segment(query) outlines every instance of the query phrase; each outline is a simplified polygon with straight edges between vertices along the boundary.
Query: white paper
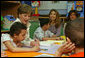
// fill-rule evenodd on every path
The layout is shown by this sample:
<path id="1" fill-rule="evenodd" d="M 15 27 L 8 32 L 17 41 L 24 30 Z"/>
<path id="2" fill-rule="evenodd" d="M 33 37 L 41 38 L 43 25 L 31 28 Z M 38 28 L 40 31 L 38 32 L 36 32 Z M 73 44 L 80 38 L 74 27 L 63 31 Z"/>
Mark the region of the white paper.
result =
<path id="1" fill-rule="evenodd" d="M 50 46 L 46 47 L 48 46 L 40 46 L 40 49 L 42 49 L 38 52 L 45 53 L 55 54 L 56 50 L 62 45 L 55 45 L 57 44 Z"/>

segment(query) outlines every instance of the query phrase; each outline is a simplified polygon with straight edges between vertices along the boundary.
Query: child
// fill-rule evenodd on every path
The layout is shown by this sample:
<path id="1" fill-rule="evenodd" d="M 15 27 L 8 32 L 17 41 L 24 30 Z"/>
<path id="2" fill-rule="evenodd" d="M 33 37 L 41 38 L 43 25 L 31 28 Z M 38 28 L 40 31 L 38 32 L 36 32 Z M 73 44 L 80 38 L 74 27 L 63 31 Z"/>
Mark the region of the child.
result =
<path id="1" fill-rule="evenodd" d="M 23 48 L 21 47 L 26 46 L 20 42 L 22 41 L 26 38 L 25 37 L 27 30 L 26 31 L 27 28 L 24 24 L 19 22 L 16 22 L 11 26 L 10 31 L 10 35 L 8 34 L 2 34 L 2 39 L 1 37 L 3 45 L 4 46 L 2 46 L 4 50 L 8 50 L 12 52 L 24 52 L 35 51 L 39 51 L 40 50 L 38 44 L 36 42 L 36 45 L 34 47 L 30 48 Z"/>
<path id="2" fill-rule="evenodd" d="M 74 20 L 67 23 L 67 25 L 66 24 L 65 35 L 66 35 L 66 37 L 68 37 L 70 42 L 71 41 L 72 43 L 66 43 L 61 48 L 58 49 L 55 54 L 57 57 L 60 57 L 63 54 L 64 48 L 67 48 L 68 47 L 69 50 L 71 48 L 72 51 L 74 49 L 74 52 L 75 54 L 70 55 L 69 57 L 84 57 L 84 20 L 83 19 Z M 73 47 L 73 44 L 72 43 L 74 43 L 75 44 L 75 47 Z M 75 48 L 75 49 L 74 48 Z"/>
<path id="3" fill-rule="evenodd" d="M 56 37 L 56 35 L 55 35 L 50 31 L 48 29 L 50 26 L 49 19 L 39 19 L 40 21 L 40 27 L 38 27 L 34 33 L 34 39 L 39 39 L 40 41 L 47 40 L 56 40 L 56 38 L 52 38 L 52 37 Z"/>

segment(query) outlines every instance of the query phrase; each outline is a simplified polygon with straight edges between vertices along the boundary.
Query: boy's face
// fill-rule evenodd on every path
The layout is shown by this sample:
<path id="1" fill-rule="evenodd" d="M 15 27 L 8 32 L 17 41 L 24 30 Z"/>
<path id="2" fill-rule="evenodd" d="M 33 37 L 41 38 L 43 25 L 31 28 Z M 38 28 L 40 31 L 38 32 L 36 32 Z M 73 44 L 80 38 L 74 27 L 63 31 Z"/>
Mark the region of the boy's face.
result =
<path id="1" fill-rule="evenodd" d="M 25 31 L 24 29 L 20 31 L 22 32 L 18 35 L 16 36 L 18 37 L 16 37 L 18 41 L 23 41 L 25 39 L 26 33 L 26 29 Z"/>
<path id="2" fill-rule="evenodd" d="M 50 26 L 49 22 L 48 24 L 45 25 L 46 30 L 48 30 Z"/>
<path id="3" fill-rule="evenodd" d="M 75 13 L 73 13 L 75 12 L 71 13 L 70 18 L 71 20 L 75 20 L 77 18 Z"/>
<path id="4" fill-rule="evenodd" d="M 56 12 L 54 11 L 53 10 L 50 14 L 50 18 L 53 22 L 56 18 Z"/>
<path id="5" fill-rule="evenodd" d="M 30 19 L 31 15 L 31 13 L 27 13 L 23 14 L 19 14 L 19 17 L 22 23 L 26 25 Z"/>

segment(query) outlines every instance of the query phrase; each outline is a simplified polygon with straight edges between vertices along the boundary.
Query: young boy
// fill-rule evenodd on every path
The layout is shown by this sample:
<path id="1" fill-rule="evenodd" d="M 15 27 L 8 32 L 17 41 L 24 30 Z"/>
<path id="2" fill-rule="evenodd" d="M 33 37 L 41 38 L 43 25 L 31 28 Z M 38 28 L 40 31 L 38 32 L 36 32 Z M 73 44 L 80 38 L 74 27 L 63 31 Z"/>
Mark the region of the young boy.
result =
<path id="1" fill-rule="evenodd" d="M 50 26 L 49 19 L 39 19 L 40 21 L 40 27 L 38 27 L 34 33 L 34 39 L 39 39 L 40 41 L 47 40 L 56 40 L 56 38 L 52 38 L 57 36 L 52 33 L 52 32 L 48 30 Z"/>
<path id="2" fill-rule="evenodd" d="M 71 40 L 72 43 L 66 43 L 60 48 L 56 51 L 55 55 L 58 57 L 59 57 L 63 54 L 64 50 L 64 48 L 67 48 L 67 46 L 69 50 L 71 48 L 72 51 L 73 49 L 74 48 L 72 44 L 73 43 L 75 44 L 75 46 L 74 53 L 76 53 L 69 56 L 70 57 L 84 57 L 84 20 L 82 19 L 77 19 L 79 20 L 75 20 L 67 23 L 65 30 L 65 34 L 67 38 L 68 36 L 70 42 Z"/>
<path id="3" fill-rule="evenodd" d="M 25 45 L 20 42 L 23 41 L 25 39 L 26 33 L 28 31 L 26 29 L 28 28 L 23 23 L 20 23 L 20 22 L 16 22 L 11 26 L 11 28 L 10 28 L 10 34 L 2 34 L 1 40 L 3 45 L 2 47 L 3 50 L 8 50 L 12 52 L 29 52 L 29 51 L 39 51 L 40 49 L 38 43 L 36 42 L 36 45 L 34 47 L 30 47 L 30 48 L 24 47 Z M 28 44 L 29 45 L 29 44 Z M 24 47 L 24 48 L 23 48 Z"/>

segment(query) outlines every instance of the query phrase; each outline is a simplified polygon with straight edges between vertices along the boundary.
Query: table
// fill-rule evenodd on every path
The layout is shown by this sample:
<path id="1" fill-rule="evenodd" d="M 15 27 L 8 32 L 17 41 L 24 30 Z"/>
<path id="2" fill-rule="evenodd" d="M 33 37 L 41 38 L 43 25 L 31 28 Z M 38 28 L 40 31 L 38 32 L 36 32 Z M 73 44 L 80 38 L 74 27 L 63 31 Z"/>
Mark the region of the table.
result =
<path id="1" fill-rule="evenodd" d="M 30 52 L 18 53 L 13 53 L 9 51 L 4 51 L 7 53 L 5 54 L 9 56 L 7 57 L 33 57 L 43 54 L 54 55 L 54 54 L 45 53 L 37 52 Z M 60 57 L 69 57 L 64 55 L 63 55 Z M 60 36 L 63 37 L 65 40 L 65 36 Z"/>
<path id="2" fill-rule="evenodd" d="M 4 51 L 7 53 L 5 54 L 9 56 L 7 57 L 33 57 L 43 54 L 54 55 L 54 54 L 42 53 L 36 52 L 32 52 L 20 53 L 13 53 L 9 51 Z M 67 57 L 69 56 L 63 55 L 60 57 Z"/>
<path id="3" fill-rule="evenodd" d="M 48 54 L 49 53 L 44 53 L 34 52 L 30 52 L 18 53 L 13 53 L 9 51 L 4 51 L 7 53 L 5 54 L 9 56 L 7 57 L 34 57 L 38 55 L 44 54 Z M 52 55 L 54 54 L 50 54 L 48 55 Z"/>

